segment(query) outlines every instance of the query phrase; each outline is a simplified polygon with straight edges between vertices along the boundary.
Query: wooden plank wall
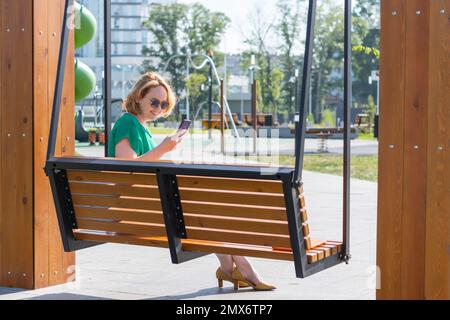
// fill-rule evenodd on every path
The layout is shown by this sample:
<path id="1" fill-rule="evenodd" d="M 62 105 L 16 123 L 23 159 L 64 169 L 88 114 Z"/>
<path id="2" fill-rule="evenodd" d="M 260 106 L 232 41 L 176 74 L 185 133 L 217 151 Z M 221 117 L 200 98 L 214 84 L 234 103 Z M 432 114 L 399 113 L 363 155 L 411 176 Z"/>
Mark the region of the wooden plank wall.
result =
<path id="1" fill-rule="evenodd" d="M 403 202 L 402 229 L 401 297 L 407 299 L 419 299 L 423 298 L 425 255 L 425 241 L 426 183 L 427 128 L 428 92 L 428 66 L 429 26 L 429 1 L 417 0 L 408 0 L 406 7 L 406 44 L 405 67 L 404 138 L 404 145 Z"/>
<path id="2" fill-rule="evenodd" d="M 0 232 L 2 247 L 0 260 L 1 268 L 0 284 L 4 286 L 11 286 L 29 288 L 33 286 L 33 145 L 32 139 L 33 131 L 32 106 L 33 102 L 32 51 L 32 2 L 25 0 L 8 1 L 0 1 L 1 11 L 1 65 L 1 100 L 0 104 L 1 124 L 1 183 L 2 199 L 0 211 L 1 221 Z"/>
<path id="3" fill-rule="evenodd" d="M 63 8 L 64 0 L 1 0 L 0 5 L 0 134 L 1 143 L 0 152 L 0 286 L 16 287 L 30 289 L 63 283 L 73 276 L 73 272 L 66 273 L 75 263 L 74 255 L 63 253 L 51 195 L 47 178 L 42 169 L 45 163 L 50 116 L 61 30 Z M 57 150 L 59 154 L 74 154 L 74 75 L 73 60 L 74 50 L 72 33 L 69 52 L 72 56 L 68 60 L 63 98 L 64 103 L 63 116 Z"/>
<path id="4" fill-rule="evenodd" d="M 448 217 L 450 213 L 449 156 L 450 135 L 448 127 L 450 123 L 449 110 L 450 101 L 449 54 L 449 0 L 394 0 L 381 2 L 381 52 L 379 170 L 377 250 L 377 264 L 380 268 L 380 287 L 377 291 L 377 299 L 415 299 L 436 298 L 449 299 L 449 286 L 448 279 L 449 239 L 448 235 L 449 227 Z"/>
<path id="5" fill-rule="evenodd" d="M 405 71 L 405 2 L 401 0 L 381 1 L 381 38 L 380 49 L 382 53 L 380 64 L 380 111 L 379 160 L 377 240 L 377 264 L 381 269 L 381 287 L 383 291 L 378 293 L 378 297 L 400 296 L 401 272 L 401 238 L 395 235 L 401 234 L 403 203 L 403 160 L 403 152 L 404 139 L 403 135 L 404 101 L 405 84 L 403 75 Z M 398 30 L 392 33 L 391 30 Z"/>
<path id="6" fill-rule="evenodd" d="M 450 1 L 434 0 L 430 4 L 431 17 L 430 21 L 429 82 L 428 139 L 428 150 L 427 163 L 428 173 L 427 182 L 428 190 L 427 194 L 426 231 L 425 284 L 425 297 L 431 299 L 450 299 L 450 279 L 449 275 L 450 261 L 450 173 Z"/>
<path id="7" fill-rule="evenodd" d="M 35 88 L 34 92 L 35 100 L 35 197 L 35 247 L 36 257 L 35 266 L 36 288 L 44 287 L 64 283 L 72 278 L 75 262 L 75 255 L 63 252 L 55 210 L 48 180 L 42 169 L 45 163 L 48 140 L 49 123 L 50 123 L 58 60 L 64 4 L 64 0 L 34 0 L 34 10 L 35 24 L 34 28 L 35 40 L 34 52 L 35 60 Z M 73 31 L 70 35 L 68 55 L 62 99 L 61 113 L 55 155 L 74 155 L 74 70 L 73 63 L 74 52 Z"/>

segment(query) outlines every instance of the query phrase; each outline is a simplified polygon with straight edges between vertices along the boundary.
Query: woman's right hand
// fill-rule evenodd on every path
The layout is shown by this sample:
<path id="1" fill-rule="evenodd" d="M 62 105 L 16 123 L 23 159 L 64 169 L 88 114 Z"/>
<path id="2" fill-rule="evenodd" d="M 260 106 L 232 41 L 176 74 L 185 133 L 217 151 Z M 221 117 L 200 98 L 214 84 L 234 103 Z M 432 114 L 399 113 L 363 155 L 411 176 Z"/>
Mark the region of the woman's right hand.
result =
<path id="1" fill-rule="evenodd" d="M 177 146 L 183 139 L 186 135 L 187 134 L 187 130 L 179 130 L 174 134 L 165 138 L 161 144 L 159 146 L 164 154 L 165 153 L 175 150 Z"/>

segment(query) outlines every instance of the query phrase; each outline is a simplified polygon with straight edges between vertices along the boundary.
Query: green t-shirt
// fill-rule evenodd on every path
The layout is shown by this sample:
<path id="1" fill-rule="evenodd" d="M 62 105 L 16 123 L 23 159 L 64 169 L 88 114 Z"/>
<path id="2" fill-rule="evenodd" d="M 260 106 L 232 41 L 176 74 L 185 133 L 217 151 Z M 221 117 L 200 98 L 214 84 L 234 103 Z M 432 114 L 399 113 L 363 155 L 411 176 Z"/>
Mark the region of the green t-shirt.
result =
<path id="1" fill-rule="evenodd" d="M 129 113 L 124 113 L 116 122 L 112 130 L 109 138 L 108 151 L 108 157 L 115 157 L 115 148 L 117 144 L 125 138 L 128 138 L 130 144 L 133 150 L 136 152 L 137 156 L 141 156 L 149 151 L 151 151 L 156 145 L 151 133 L 148 128 L 144 127 L 134 115 Z"/>

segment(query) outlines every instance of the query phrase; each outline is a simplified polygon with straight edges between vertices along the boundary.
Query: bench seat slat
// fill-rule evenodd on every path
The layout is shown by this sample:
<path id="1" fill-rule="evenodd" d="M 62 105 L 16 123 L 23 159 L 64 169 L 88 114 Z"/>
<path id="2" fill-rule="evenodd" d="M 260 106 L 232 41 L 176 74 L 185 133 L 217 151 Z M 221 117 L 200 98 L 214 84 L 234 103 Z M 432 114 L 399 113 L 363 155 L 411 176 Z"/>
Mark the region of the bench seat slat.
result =
<path id="1" fill-rule="evenodd" d="M 108 243 L 129 244 L 147 246 L 156 247 L 167 248 L 169 247 L 167 237 L 143 237 L 127 235 L 119 234 L 112 235 L 103 233 L 95 233 L 89 232 L 75 231 L 74 234 L 75 239 L 79 240 L 90 241 L 101 243 Z"/>
<path id="2" fill-rule="evenodd" d="M 132 185 L 136 184 L 143 185 L 150 185 L 157 186 L 156 174 L 134 173 L 111 172 L 105 171 L 98 171 L 100 172 L 93 171 L 67 170 L 67 173 L 69 181 L 89 182 L 116 183 Z"/>
<path id="3" fill-rule="evenodd" d="M 292 253 L 281 251 L 275 251 L 271 249 L 262 247 L 255 248 L 243 246 L 234 245 L 234 244 L 215 242 L 203 242 L 191 240 L 183 240 L 182 243 L 183 249 L 187 251 L 204 252 L 209 252 L 219 254 L 229 254 L 233 255 L 246 256 L 270 259 L 283 260 L 293 261 L 293 257 Z"/>
<path id="4" fill-rule="evenodd" d="M 154 237 L 167 236 L 166 230 L 164 225 L 155 225 L 132 223 L 106 222 L 93 221 L 85 220 L 78 220 L 78 229 L 102 231 L 115 232 L 123 234 L 128 234 Z"/>
<path id="5" fill-rule="evenodd" d="M 187 230 L 187 238 L 194 240 L 219 241 L 227 242 L 232 243 L 237 243 L 255 245 L 273 247 L 290 247 L 290 240 L 289 236 L 279 235 L 273 235 L 257 233 L 245 232 L 232 232 L 224 230 L 214 229 L 196 228 L 189 227 Z"/>
<path id="6" fill-rule="evenodd" d="M 74 194 L 85 194 L 106 195 L 125 196 L 147 198 L 155 198 L 159 199 L 160 197 L 159 191 L 157 187 L 146 186 L 142 185 L 123 185 L 100 183 L 87 183 L 71 182 L 69 186 L 70 186 L 70 191 Z"/>
<path id="7" fill-rule="evenodd" d="M 85 195 L 73 194 L 72 198 L 74 205 L 79 206 L 105 207 L 118 208 L 132 209 L 147 210 L 151 210 L 162 211 L 162 207 L 159 199 L 129 198 L 109 196 L 101 196 Z"/>
<path id="8" fill-rule="evenodd" d="M 191 188 L 215 190 L 225 190 L 234 191 L 251 192 L 266 193 L 283 194 L 283 190 L 281 181 L 244 179 L 224 178 L 210 177 L 188 176 L 177 176 L 177 183 L 180 188 Z"/>
<path id="9" fill-rule="evenodd" d="M 198 189 L 200 190 L 180 188 L 180 195 L 181 199 L 187 201 L 210 202 L 222 203 L 239 204 L 253 205 L 271 207 L 285 207 L 284 196 L 280 194 L 267 194 L 263 193 L 234 191 L 235 192 L 230 191 L 226 192 L 206 190 Z"/>
<path id="10" fill-rule="evenodd" d="M 287 217 L 285 208 L 270 208 L 258 206 L 232 205 L 230 204 L 206 203 L 190 201 L 182 201 L 182 208 L 184 213 L 218 216 L 225 216 L 246 218 L 283 221 L 287 221 Z"/>
<path id="11" fill-rule="evenodd" d="M 224 229 L 229 230 L 261 233 L 276 234 L 287 235 L 289 234 L 287 222 L 275 221 L 248 219 L 244 219 L 225 217 L 216 217 L 188 214 L 184 214 L 184 218 L 186 227 L 200 227 L 214 229 Z"/>
<path id="12" fill-rule="evenodd" d="M 322 244 L 322 240 L 311 239 L 311 242 L 316 243 L 320 243 L 320 244 L 307 251 L 307 259 L 308 263 L 313 263 L 321 260 L 332 255 L 336 254 L 340 252 L 342 248 L 342 242 L 328 240 L 323 243 Z"/>
<path id="13" fill-rule="evenodd" d="M 160 224 L 164 224 L 164 221 L 162 212 L 155 211 L 133 210 L 102 208 L 84 207 L 79 207 L 75 206 L 75 212 L 78 219 L 102 219 L 121 220 L 137 222 L 155 223 Z"/>

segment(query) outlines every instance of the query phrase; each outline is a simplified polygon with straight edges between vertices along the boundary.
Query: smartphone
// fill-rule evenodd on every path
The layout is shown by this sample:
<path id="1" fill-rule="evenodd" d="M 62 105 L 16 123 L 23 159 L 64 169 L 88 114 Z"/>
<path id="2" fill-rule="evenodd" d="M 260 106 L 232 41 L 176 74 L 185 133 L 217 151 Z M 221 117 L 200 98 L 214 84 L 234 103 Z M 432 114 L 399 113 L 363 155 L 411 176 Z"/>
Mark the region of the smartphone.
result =
<path id="1" fill-rule="evenodd" d="M 183 120 L 178 129 L 179 130 L 188 130 L 191 124 L 191 121 L 189 120 Z"/>

